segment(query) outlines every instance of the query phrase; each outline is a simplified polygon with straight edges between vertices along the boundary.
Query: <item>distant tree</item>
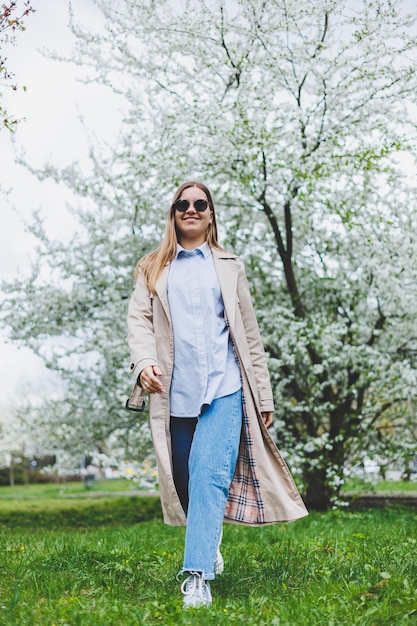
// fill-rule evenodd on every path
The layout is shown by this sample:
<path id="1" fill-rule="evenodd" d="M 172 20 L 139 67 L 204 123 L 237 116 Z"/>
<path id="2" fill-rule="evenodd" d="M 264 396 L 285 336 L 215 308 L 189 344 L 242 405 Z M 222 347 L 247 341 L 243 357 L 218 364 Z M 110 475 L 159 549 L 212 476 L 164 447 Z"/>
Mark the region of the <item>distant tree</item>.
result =
<path id="1" fill-rule="evenodd" d="M 308 506 L 325 509 L 337 500 L 347 466 L 367 454 L 391 459 L 409 456 L 416 449 L 412 405 L 416 395 L 417 343 L 415 324 L 417 297 L 415 184 L 406 177 L 397 160 L 404 153 L 412 154 L 417 129 L 411 114 L 417 93 L 416 16 L 405 14 L 403 2 L 360 0 L 258 2 L 254 0 L 169 2 L 165 0 L 97 2 L 108 24 L 104 33 L 91 33 L 72 20 L 78 43 L 72 59 L 90 72 L 89 80 L 99 80 L 124 96 L 129 108 L 118 146 L 92 149 L 89 175 L 76 165 L 60 171 L 51 164 L 37 175 L 66 182 L 81 198 L 77 211 L 81 227 L 68 248 L 49 239 L 38 221 L 33 227 L 41 246 L 32 277 L 8 285 L 11 335 L 41 353 L 49 345 L 48 364 L 67 380 L 67 396 L 56 400 L 55 412 L 43 414 L 43 423 L 61 422 L 55 427 L 69 446 L 78 441 L 103 441 L 114 431 L 141 442 L 141 429 L 133 428 L 121 406 L 127 389 L 123 367 L 127 365 L 125 313 L 134 262 L 159 241 L 172 188 L 187 178 L 203 178 L 216 193 L 224 244 L 237 251 L 245 261 L 270 362 L 277 408 L 273 433 L 299 477 Z"/>
<path id="2" fill-rule="evenodd" d="M 5 44 L 14 44 L 17 31 L 25 31 L 24 18 L 34 11 L 30 1 L 25 1 L 21 8 L 17 0 L 10 0 L 0 6 L 0 103 L 2 98 L 2 92 L 4 88 L 9 88 L 16 91 L 18 87 L 14 81 L 14 74 L 7 68 L 7 59 L 1 55 Z M 13 130 L 17 124 L 18 120 L 12 115 L 0 104 L 0 129 L 5 127 L 9 130 Z"/>
<path id="3" fill-rule="evenodd" d="M 27 445 L 27 440 L 18 425 L 17 421 L 13 419 L 12 412 L 3 410 L 0 411 L 0 469 L 7 470 L 3 472 L 3 477 L 0 477 L 0 484 L 5 484 L 5 473 L 7 476 L 7 481 L 12 487 L 15 483 L 15 466 L 19 464 L 24 456 Z"/>

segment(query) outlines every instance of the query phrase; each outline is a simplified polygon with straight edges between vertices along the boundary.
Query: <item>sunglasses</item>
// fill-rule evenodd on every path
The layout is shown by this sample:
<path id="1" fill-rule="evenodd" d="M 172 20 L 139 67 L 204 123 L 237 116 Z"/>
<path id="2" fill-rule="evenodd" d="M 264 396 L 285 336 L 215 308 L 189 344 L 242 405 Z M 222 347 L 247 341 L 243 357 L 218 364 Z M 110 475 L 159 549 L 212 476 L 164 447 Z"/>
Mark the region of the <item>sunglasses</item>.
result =
<path id="1" fill-rule="evenodd" d="M 173 205 L 174 210 L 181 212 L 185 212 L 190 206 L 190 201 L 186 199 L 177 199 Z M 192 203 L 196 211 L 201 212 L 205 211 L 209 205 L 208 201 L 204 199 L 197 199 Z"/>

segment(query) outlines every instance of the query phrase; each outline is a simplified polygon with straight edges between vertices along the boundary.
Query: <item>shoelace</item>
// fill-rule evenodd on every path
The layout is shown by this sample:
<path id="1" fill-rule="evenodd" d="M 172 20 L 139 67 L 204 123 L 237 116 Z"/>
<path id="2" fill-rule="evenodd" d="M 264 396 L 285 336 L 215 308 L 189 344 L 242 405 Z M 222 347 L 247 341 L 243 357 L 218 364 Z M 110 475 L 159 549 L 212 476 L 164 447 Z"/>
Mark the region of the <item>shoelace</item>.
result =
<path id="1" fill-rule="evenodd" d="M 206 588 L 205 583 L 204 574 L 196 572 L 191 572 L 189 576 L 185 579 L 181 586 L 181 590 L 184 595 L 185 596 L 195 595 L 206 601 L 210 599 L 207 596 Z"/>

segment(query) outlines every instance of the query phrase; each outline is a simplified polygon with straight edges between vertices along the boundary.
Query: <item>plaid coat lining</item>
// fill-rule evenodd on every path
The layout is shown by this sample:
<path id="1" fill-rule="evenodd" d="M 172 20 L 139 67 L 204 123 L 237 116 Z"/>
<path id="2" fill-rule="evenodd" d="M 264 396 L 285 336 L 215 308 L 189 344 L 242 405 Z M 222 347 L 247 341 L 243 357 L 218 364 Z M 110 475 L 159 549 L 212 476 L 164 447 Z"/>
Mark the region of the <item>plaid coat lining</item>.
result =
<path id="1" fill-rule="evenodd" d="M 250 432 L 250 424 L 247 412 L 245 399 L 243 394 L 243 425 L 236 468 L 232 482 L 229 489 L 229 494 L 225 511 L 225 517 L 236 522 L 244 522 L 252 524 L 260 524 L 265 523 L 264 506 L 261 495 L 260 485 L 255 473 L 256 461 L 253 454 L 252 440 Z"/>

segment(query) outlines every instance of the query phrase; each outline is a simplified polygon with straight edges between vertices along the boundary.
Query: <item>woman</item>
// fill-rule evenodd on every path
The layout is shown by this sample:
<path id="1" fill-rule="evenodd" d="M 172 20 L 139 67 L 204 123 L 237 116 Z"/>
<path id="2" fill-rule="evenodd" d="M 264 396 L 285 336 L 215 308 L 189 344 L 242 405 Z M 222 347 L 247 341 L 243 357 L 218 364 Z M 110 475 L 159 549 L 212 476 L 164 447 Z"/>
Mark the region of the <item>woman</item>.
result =
<path id="1" fill-rule="evenodd" d="M 179 187 L 169 208 L 165 236 L 160 247 L 140 260 L 136 269 L 136 287 L 129 304 L 128 319 L 128 338 L 135 384 L 127 406 L 133 410 L 142 408 L 144 392 L 150 393 L 150 423 L 157 460 L 161 499 L 165 523 L 172 525 L 186 525 L 184 561 L 181 573 L 188 574 L 181 587 L 184 597 L 184 606 L 211 606 L 210 582 L 223 570 L 223 560 L 219 551 L 223 520 L 235 523 L 258 525 L 294 520 L 305 516 L 307 512 L 288 469 L 267 430 L 273 421 L 273 398 L 266 360 L 253 308 L 243 265 L 236 256 L 223 250 L 218 243 L 216 217 L 212 196 L 204 183 L 188 182 Z"/>

